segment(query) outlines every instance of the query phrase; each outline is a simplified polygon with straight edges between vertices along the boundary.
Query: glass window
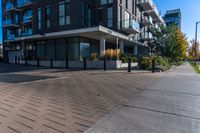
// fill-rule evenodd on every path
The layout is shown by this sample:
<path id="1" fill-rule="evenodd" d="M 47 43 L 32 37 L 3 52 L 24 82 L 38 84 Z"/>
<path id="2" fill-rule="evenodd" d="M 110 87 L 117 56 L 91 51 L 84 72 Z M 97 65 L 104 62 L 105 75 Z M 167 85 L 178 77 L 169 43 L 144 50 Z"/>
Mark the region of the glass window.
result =
<path id="1" fill-rule="evenodd" d="M 80 47 L 78 46 L 80 46 L 78 41 L 74 41 L 76 42 L 69 42 L 69 51 L 68 49 L 69 52 L 68 57 L 69 55 L 69 60 L 80 60 L 79 51 L 80 53 L 79 49 L 80 51 Z"/>
<path id="2" fill-rule="evenodd" d="M 85 25 L 85 4 L 82 0 L 81 11 L 81 21 L 82 23 L 81 24 L 83 28 Z"/>
<path id="3" fill-rule="evenodd" d="M 45 11 L 45 22 L 46 28 L 50 28 L 50 6 L 46 6 Z"/>
<path id="4" fill-rule="evenodd" d="M 37 12 L 38 16 L 38 30 L 41 30 L 42 26 L 42 13 L 41 8 L 38 8 L 38 14 Z"/>
<path id="5" fill-rule="evenodd" d="M 108 3 L 113 3 L 113 0 L 108 0 Z"/>
<path id="6" fill-rule="evenodd" d="M 92 23 L 92 12 L 91 8 L 88 8 L 88 27 L 91 27 Z"/>
<path id="7" fill-rule="evenodd" d="M 67 1 L 61 2 L 59 4 L 59 8 L 58 6 L 59 10 L 59 14 L 58 12 L 59 16 L 59 25 L 65 25 L 70 24 L 70 15 L 69 17 L 70 11 L 70 5 L 69 0 L 65 0 Z"/>
<path id="8" fill-rule="evenodd" d="M 66 46 L 66 40 L 64 39 L 58 39 L 60 40 L 56 40 L 56 59 L 59 60 L 65 60 L 66 59 L 67 51 L 67 46 L 66 48 L 67 44 Z"/>
<path id="9" fill-rule="evenodd" d="M 107 4 L 107 0 L 100 0 L 99 3 L 100 1 L 100 5 Z"/>
<path id="10" fill-rule="evenodd" d="M 46 46 L 46 55 L 47 59 L 55 59 L 55 41 L 53 40 L 48 40 Z"/>
<path id="11" fill-rule="evenodd" d="M 108 27 L 112 27 L 113 25 L 113 8 L 111 7 L 110 6 L 107 10 L 107 25 Z"/>
<path id="12" fill-rule="evenodd" d="M 103 8 L 99 8 L 98 11 L 98 21 L 100 25 L 103 25 L 104 11 L 104 9 Z"/>
<path id="13" fill-rule="evenodd" d="M 126 28 L 129 27 L 130 23 L 130 15 L 126 10 L 125 13 L 125 26 Z"/>
<path id="14" fill-rule="evenodd" d="M 99 57 L 100 53 L 100 46 L 99 41 L 93 40 L 91 40 L 91 54 L 92 54 L 96 53 Z"/>
<path id="15" fill-rule="evenodd" d="M 37 52 L 37 57 L 41 59 L 45 59 L 45 44 L 38 44 L 36 45 L 37 49 L 36 47 L 37 51 L 36 54 Z"/>
<path id="16" fill-rule="evenodd" d="M 83 60 L 84 58 L 88 58 L 86 59 L 90 58 L 90 43 L 88 39 L 81 39 L 80 42 L 80 60 Z"/>

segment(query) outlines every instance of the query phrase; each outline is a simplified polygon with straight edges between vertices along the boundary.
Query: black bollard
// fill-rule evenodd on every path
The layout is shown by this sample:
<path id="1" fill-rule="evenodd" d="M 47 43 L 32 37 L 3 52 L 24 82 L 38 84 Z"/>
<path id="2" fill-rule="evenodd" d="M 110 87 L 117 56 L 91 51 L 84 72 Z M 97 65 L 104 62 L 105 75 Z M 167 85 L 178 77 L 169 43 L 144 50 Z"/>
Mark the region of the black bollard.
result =
<path id="1" fill-rule="evenodd" d="M 155 59 L 152 59 L 152 73 L 155 73 Z"/>
<path id="2" fill-rule="evenodd" d="M 28 66 L 28 61 L 26 56 L 25 59 L 25 66 Z"/>
<path id="3" fill-rule="evenodd" d="M 66 59 L 66 69 L 69 69 L 69 61 L 67 56 Z"/>
<path id="4" fill-rule="evenodd" d="M 50 69 L 53 69 L 53 59 L 50 59 Z"/>
<path id="5" fill-rule="evenodd" d="M 131 70 L 131 58 L 128 58 L 128 71 L 130 74 Z"/>
<path id="6" fill-rule="evenodd" d="M 104 61 L 104 71 L 108 70 L 107 69 L 107 60 L 105 56 Z"/>
<path id="7" fill-rule="evenodd" d="M 38 57 L 37 60 L 37 67 L 40 67 L 40 61 Z"/>
<path id="8" fill-rule="evenodd" d="M 18 64 L 20 64 L 20 57 L 18 57 Z"/>
<path id="9" fill-rule="evenodd" d="M 86 67 L 86 58 L 83 59 L 84 63 L 84 70 L 88 69 Z"/>
<path id="10" fill-rule="evenodd" d="M 15 64 L 17 64 L 17 56 L 15 56 Z"/>

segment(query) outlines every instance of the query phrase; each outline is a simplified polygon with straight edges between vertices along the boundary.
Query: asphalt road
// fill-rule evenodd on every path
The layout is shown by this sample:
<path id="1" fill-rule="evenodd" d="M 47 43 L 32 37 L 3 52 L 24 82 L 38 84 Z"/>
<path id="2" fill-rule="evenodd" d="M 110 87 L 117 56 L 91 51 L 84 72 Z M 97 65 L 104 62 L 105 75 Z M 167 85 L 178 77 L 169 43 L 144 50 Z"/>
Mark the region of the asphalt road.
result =
<path id="1" fill-rule="evenodd" d="M 189 64 L 184 64 L 183 66 L 177 67 L 170 72 L 168 72 L 156 82 L 146 88 L 146 90 L 142 91 L 128 99 L 125 103 L 121 104 L 117 109 L 105 117 L 99 122 L 84 133 L 200 133 L 200 76 L 196 74 Z"/>

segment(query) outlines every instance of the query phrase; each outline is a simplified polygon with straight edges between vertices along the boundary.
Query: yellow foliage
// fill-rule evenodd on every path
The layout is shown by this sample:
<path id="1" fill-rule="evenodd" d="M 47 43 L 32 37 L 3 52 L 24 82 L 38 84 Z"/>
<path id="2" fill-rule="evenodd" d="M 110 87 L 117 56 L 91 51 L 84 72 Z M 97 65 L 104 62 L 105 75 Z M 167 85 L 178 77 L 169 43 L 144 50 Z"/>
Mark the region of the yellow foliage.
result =
<path id="1" fill-rule="evenodd" d="M 104 57 L 109 58 L 116 58 L 118 61 L 120 57 L 120 49 L 107 49 L 105 52 L 105 53 Z"/>

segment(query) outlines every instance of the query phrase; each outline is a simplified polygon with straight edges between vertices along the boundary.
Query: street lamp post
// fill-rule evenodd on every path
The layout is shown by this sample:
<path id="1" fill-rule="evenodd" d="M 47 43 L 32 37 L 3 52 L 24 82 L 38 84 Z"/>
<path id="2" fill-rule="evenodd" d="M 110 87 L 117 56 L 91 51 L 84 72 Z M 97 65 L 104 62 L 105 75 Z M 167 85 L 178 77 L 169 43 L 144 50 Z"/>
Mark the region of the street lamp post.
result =
<path id="1" fill-rule="evenodd" d="M 197 36 L 198 28 L 198 24 L 200 24 L 200 20 L 199 22 L 196 22 L 196 26 L 195 37 L 195 66 L 197 62 Z"/>

